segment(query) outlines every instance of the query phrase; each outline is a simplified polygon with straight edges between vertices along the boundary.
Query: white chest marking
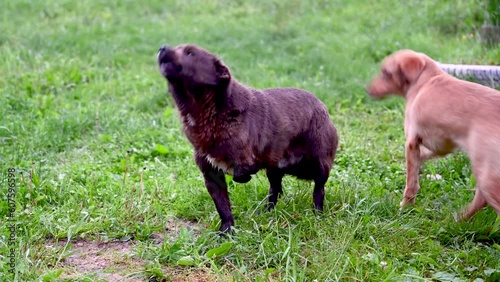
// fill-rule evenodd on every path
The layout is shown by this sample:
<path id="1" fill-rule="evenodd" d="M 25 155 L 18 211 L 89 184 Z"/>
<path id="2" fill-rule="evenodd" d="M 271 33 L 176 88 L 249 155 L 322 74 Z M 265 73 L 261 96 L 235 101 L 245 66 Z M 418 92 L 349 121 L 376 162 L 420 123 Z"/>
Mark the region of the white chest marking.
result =
<path id="1" fill-rule="evenodd" d="M 206 158 L 206 160 L 216 168 L 220 169 L 225 173 L 233 175 L 234 171 L 233 167 L 232 167 L 228 164 L 225 162 L 220 161 L 214 158 L 209 155 L 207 155 Z"/>
<path id="2" fill-rule="evenodd" d="M 189 114 L 187 114 L 186 117 L 186 121 L 188 126 L 192 127 L 196 125 L 196 123 L 192 116 Z"/>

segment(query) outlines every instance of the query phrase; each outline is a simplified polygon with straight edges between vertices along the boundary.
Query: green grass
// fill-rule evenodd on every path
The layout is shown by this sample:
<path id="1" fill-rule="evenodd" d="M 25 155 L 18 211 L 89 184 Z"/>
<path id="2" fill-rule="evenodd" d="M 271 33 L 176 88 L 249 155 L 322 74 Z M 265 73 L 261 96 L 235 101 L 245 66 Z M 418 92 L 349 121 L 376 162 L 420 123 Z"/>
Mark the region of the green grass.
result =
<path id="1" fill-rule="evenodd" d="M 270 0 L 242 1 L 217 0 L 199 1 L 73 1 L 1 1 L 0 5 L 0 159 L 2 196 L 0 216 L 7 219 L 7 168 L 17 169 L 16 218 L 16 275 L 8 274 L 9 233 L 3 224 L 0 235 L 0 281 L 99 281 L 99 271 L 76 271 L 65 263 L 72 247 L 52 247 L 55 241 L 104 242 L 117 239 L 134 243 L 130 259 L 140 262 L 130 272 L 130 279 L 160 281 L 200 279 L 227 281 L 496 281 L 500 278 L 500 235 L 496 213 L 489 207 L 468 222 L 455 224 L 452 214 L 472 200 L 474 180 L 466 156 L 460 154 L 427 163 L 422 169 L 421 190 L 415 206 L 400 213 L 398 206 L 405 183 L 403 117 L 404 101 L 396 98 L 373 102 L 364 91 L 364 86 L 377 71 L 380 59 L 401 47 L 419 50 L 444 63 L 500 64 L 500 48 L 482 48 L 477 32 L 484 19 L 483 6 L 473 1 L 410 1 Z M 292 178 L 284 179 L 285 193 L 273 212 L 261 212 L 269 187 L 263 172 L 246 185 L 229 183 L 237 231 L 227 239 L 216 236 L 219 218 L 192 158 L 192 148 L 181 132 L 178 115 L 154 60 L 159 46 L 164 43 L 172 45 L 194 42 L 221 56 L 238 80 L 257 88 L 286 86 L 304 88 L 316 94 L 327 105 L 340 136 L 340 149 L 326 189 L 325 213 L 317 216 L 312 209 L 312 184 Z M 427 175 L 441 174 L 443 180 L 426 179 Z M 165 236 L 163 243 L 155 243 L 154 234 Z M 179 228 L 165 226 L 172 219 Z"/>

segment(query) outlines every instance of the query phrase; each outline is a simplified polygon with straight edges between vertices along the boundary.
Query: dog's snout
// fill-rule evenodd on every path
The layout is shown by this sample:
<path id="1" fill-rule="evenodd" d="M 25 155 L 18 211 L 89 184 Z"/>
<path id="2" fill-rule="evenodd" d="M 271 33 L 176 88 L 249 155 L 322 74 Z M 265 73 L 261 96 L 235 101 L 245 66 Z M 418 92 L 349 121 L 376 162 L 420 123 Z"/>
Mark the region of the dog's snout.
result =
<path id="1" fill-rule="evenodd" d="M 160 53 L 169 49 L 171 48 L 167 45 L 165 44 L 161 46 L 158 51 Z"/>
<path id="2" fill-rule="evenodd" d="M 381 98 L 380 96 L 379 89 L 372 83 L 371 83 L 365 87 L 365 90 L 367 94 L 371 97 L 376 99 Z"/>
<path id="3" fill-rule="evenodd" d="M 375 86 L 374 86 L 373 82 L 371 82 L 365 86 L 365 90 L 368 95 L 373 96 L 374 92 L 376 92 Z"/>
<path id="4" fill-rule="evenodd" d="M 159 49 L 157 53 L 157 58 L 159 63 L 167 61 L 166 60 L 168 61 L 168 57 L 167 55 L 171 49 L 170 48 L 168 45 L 164 44 Z"/>

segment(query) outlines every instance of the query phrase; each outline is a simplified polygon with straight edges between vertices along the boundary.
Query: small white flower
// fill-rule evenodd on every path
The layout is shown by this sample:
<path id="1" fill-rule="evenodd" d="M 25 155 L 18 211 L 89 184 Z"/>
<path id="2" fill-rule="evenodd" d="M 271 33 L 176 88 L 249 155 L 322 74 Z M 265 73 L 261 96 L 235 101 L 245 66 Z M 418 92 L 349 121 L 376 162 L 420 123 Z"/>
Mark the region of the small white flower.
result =
<path id="1" fill-rule="evenodd" d="M 433 175 L 429 174 L 428 174 L 425 176 L 429 179 L 436 180 L 442 180 L 442 176 L 438 174 Z"/>

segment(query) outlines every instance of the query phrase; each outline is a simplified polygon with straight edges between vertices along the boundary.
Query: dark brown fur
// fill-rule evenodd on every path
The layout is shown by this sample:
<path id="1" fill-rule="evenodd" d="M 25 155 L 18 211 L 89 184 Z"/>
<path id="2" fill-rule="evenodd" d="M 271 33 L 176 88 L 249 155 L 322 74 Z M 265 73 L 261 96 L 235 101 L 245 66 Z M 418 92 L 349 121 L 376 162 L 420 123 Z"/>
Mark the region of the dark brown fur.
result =
<path id="1" fill-rule="evenodd" d="M 273 208 L 282 192 L 281 178 L 286 174 L 293 175 L 301 179 L 315 180 L 313 197 L 315 208 L 322 211 L 324 199 L 324 187 L 334 160 L 338 142 L 337 132 L 329 117 L 326 107 L 313 95 L 307 91 L 290 88 L 281 88 L 256 90 L 243 85 L 232 77 L 228 68 L 215 56 L 195 45 L 181 45 L 174 48 L 163 46 L 158 52 L 158 61 L 161 72 L 168 82 L 169 90 L 172 94 L 180 112 L 185 134 L 194 147 L 195 160 L 204 176 L 206 186 L 215 204 L 221 219 L 220 231 L 227 231 L 234 225 L 224 173 L 233 174 L 233 181 L 244 183 L 251 179 L 251 175 L 256 173 L 265 168 L 270 184 L 268 209 Z"/>

